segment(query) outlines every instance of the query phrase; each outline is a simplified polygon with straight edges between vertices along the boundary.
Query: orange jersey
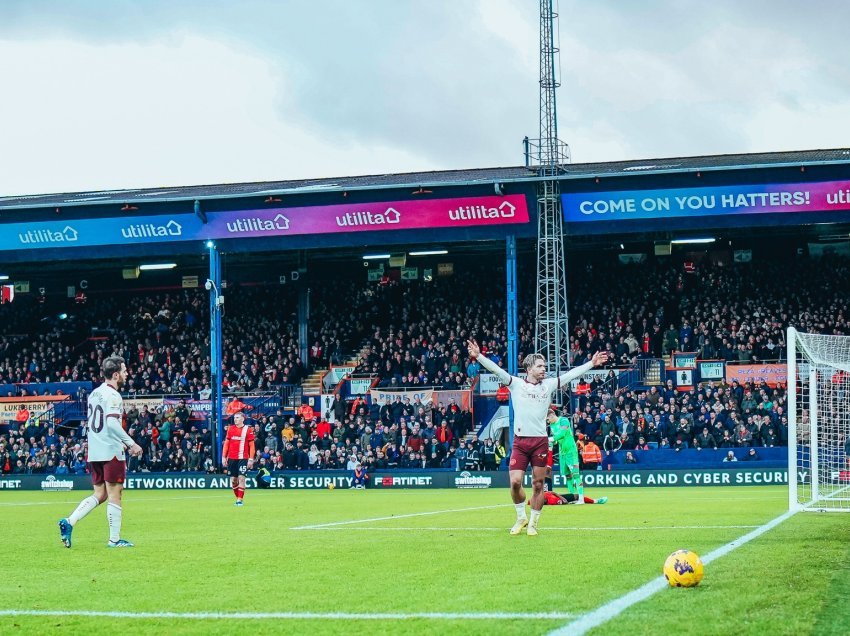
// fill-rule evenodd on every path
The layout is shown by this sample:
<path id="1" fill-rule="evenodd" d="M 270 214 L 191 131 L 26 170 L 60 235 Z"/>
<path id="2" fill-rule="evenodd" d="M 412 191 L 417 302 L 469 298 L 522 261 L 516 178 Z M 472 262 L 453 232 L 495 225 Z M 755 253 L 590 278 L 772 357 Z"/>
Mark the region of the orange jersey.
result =
<path id="1" fill-rule="evenodd" d="M 234 425 L 230 425 L 227 430 L 226 436 L 227 452 L 227 459 L 251 459 L 250 448 L 253 446 L 255 438 L 253 428 L 247 425 L 240 427 Z"/>

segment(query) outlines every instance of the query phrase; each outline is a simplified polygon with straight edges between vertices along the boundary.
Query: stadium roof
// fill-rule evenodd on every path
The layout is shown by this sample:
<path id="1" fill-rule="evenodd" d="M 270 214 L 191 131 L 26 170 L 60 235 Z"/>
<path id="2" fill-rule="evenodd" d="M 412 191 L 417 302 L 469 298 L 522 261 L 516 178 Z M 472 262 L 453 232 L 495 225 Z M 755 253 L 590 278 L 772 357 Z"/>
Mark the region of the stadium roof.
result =
<path id="1" fill-rule="evenodd" d="M 220 199 L 281 194 L 306 194 L 339 191 L 369 190 L 410 187 L 460 186 L 499 182 L 506 183 L 538 180 L 534 168 L 519 167 L 505 167 L 297 180 L 169 187 L 0 197 L 0 209 L 18 209 L 125 203 L 157 203 L 189 200 Z M 591 178 L 597 176 L 627 176 L 717 170 L 735 170 L 792 166 L 850 164 L 850 149 L 823 149 L 817 150 L 650 159 L 600 163 L 568 164 L 562 179 Z"/>

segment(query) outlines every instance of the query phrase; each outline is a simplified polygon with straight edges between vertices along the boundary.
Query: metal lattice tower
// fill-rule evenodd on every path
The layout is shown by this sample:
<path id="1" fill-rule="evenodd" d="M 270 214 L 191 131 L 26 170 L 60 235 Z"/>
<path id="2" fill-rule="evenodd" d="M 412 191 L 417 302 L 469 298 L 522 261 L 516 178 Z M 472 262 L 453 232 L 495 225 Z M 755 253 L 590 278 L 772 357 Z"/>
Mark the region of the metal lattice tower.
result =
<path id="1" fill-rule="evenodd" d="M 534 165 L 542 179 L 538 187 L 538 229 L 536 315 L 535 330 L 535 350 L 546 355 L 548 371 L 557 373 L 570 366 L 568 316 L 562 214 L 558 176 L 566 171 L 565 166 L 570 160 L 568 145 L 558 140 L 557 126 L 556 90 L 560 84 L 556 64 L 558 52 L 555 41 L 556 13 L 553 6 L 554 0 L 540 0 L 540 85 L 539 140 L 528 141 L 529 153 L 527 160 Z"/>

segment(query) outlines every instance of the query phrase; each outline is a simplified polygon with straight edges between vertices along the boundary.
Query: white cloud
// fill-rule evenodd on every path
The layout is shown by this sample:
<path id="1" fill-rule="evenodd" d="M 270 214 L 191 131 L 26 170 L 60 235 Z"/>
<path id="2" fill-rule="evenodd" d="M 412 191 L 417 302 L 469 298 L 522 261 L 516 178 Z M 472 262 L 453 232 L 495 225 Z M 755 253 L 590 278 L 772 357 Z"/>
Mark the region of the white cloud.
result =
<path id="1" fill-rule="evenodd" d="M 16 98 L 0 100 L 0 121 L 9 122 L 0 133 L 0 143 L 7 150 L 0 154 L 0 194 L 24 193 L 268 180 L 350 174 L 354 165 L 361 173 L 432 169 L 430 162 L 400 147 L 385 144 L 366 145 L 350 138 L 341 142 L 303 127 L 303 118 L 276 110 L 278 103 L 297 103 L 285 78 L 263 58 L 195 35 L 174 34 L 151 43 L 94 45 L 68 40 L 0 41 L 0 74 Z"/>

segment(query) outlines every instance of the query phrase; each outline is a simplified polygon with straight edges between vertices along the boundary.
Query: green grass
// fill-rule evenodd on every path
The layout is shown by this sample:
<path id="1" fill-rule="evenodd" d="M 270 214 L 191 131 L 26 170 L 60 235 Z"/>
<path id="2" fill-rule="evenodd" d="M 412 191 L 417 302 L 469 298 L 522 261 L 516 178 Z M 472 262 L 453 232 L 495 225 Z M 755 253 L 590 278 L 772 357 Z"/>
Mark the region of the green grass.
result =
<path id="1" fill-rule="evenodd" d="M 609 505 L 544 508 L 539 538 L 507 536 L 513 517 L 506 490 L 410 491 L 249 491 L 244 509 L 233 508 L 231 494 L 212 491 L 133 491 L 125 494 L 123 536 L 137 543 L 135 549 L 107 550 L 105 512 L 98 508 L 75 528 L 72 550 L 61 547 L 55 521 L 72 510 L 83 493 L 1 492 L 0 497 L 0 534 L 6 547 L 0 583 L 0 610 L 79 610 L 145 612 L 492 613 L 560 612 L 581 615 L 636 588 L 658 575 L 668 553 L 685 547 L 703 554 L 749 532 L 751 528 L 715 526 L 758 526 L 780 515 L 788 505 L 784 489 L 777 487 L 606 489 Z M 681 634 L 849 634 L 850 514 L 799 514 L 763 536 L 707 566 L 703 584 L 694 590 L 666 589 L 594 631 L 598 634 L 676 633 Z M 541 634 L 567 623 L 570 619 L 395 620 L 116 618 L 68 616 L 0 616 L 0 634 L 89 633 L 117 626 L 139 633 L 197 634 L 322 633 Z M 466 508 L 479 509 L 332 526 L 328 529 L 293 530 L 300 526 Z"/>

